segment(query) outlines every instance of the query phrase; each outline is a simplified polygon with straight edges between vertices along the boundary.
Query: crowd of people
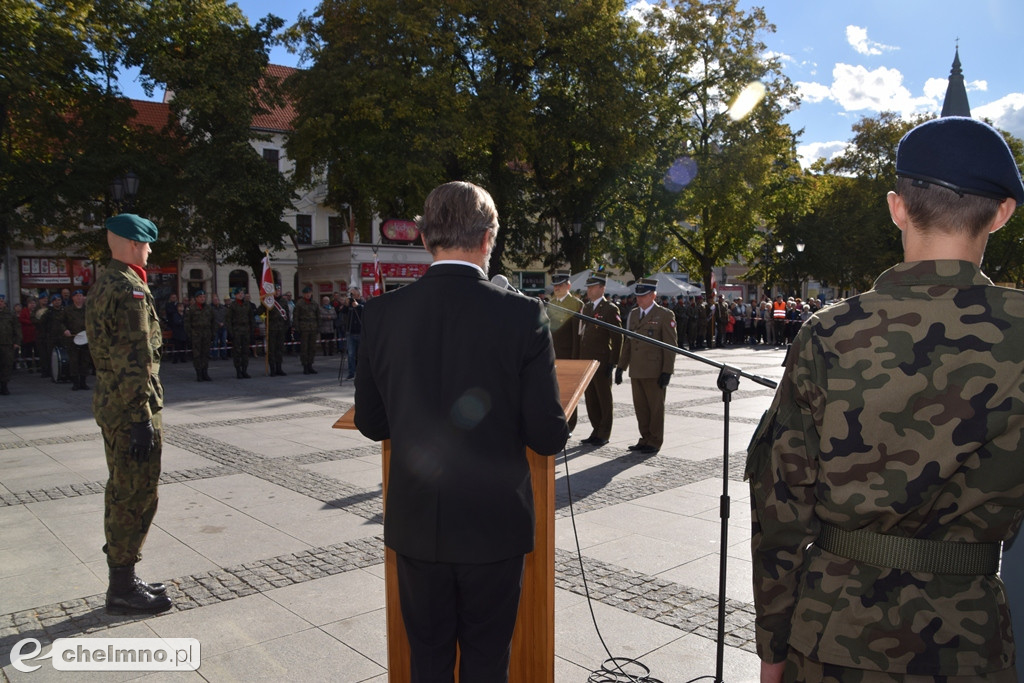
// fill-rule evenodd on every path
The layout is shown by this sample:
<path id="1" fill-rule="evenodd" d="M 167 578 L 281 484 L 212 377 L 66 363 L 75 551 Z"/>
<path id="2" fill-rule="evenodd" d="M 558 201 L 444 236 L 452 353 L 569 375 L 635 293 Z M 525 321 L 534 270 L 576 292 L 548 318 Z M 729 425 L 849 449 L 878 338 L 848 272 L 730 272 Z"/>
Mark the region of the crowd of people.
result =
<path id="1" fill-rule="evenodd" d="M 313 364 L 319 348 L 321 355 L 347 354 L 346 379 L 354 379 L 362 324 L 363 297 L 359 288 L 322 296 L 319 305 L 312 301 L 312 290 L 307 286 L 298 301 L 278 286 L 272 308 L 254 302 L 245 288 L 232 288 L 230 301 L 225 304 L 215 292 L 208 298 L 202 289 L 180 299 L 173 292 L 158 310 L 163 339 L 162 360 L 171 364 L 193 362 L 199 381 L 209 381 L 208 360 L 233 358 L 237 379 L 248 378 L 248 359 L 268 352 L 272 375 L 283 375 L 282 355 L 300 353 L 305 374 L 316 374 Z M 5 295 L 0 297 L 0 396 L 9 394 L 9 382 L 14 368 L 40 373 L 40 377 L 71 383 L 72 390 L 89 390 L 86 378 L 94 373 L 85 331 L 86 292 L 64 288 L 60 293 L 45 292 L 9 307 Z"/>

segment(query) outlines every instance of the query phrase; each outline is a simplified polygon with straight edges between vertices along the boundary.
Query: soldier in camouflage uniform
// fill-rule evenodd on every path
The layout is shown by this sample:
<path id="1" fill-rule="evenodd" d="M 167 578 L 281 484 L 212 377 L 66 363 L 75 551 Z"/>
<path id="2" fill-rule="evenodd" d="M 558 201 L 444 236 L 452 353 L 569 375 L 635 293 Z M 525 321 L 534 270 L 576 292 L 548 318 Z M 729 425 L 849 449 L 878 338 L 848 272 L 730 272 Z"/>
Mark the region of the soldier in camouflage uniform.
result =
<path id="1" fill-rule="evenodd" d="M 186 332 L 192 344 L 193 360 L 197 381 L 212 381 L 208 372 L 210 349 L 216 330 L 213 310 L 211 306 L 206 305 L 206 299 L 204 290 L 196 290 L 192 305 L 186 310 L 184 323 Z"/>
<path id="2" fill-rule="evenodd" d="M 7 306 L 5 295 L 0 294 L 0 395 L 10 395 L 8 384 L 13 373 L 14 361 L 22 340 L 21 325 L 19 320 Z"/>
<path id="3" fill-rule="evenodd" d="M 76 290 L 72 296 L 72 304 L 62 309 L 62 316 L 63 336 L 69 360 L 69 373 L 72 383 L 72 390 L 89 390 L 85 379 L 91 368 L 91 362 L 89 349 L 87 345 L 79 344 L 74 341 L 75 336 L 85 330 L 86 305 L 83 290 Z"/>
<path id="4" fill-rule="evenodd" d="M 779 388 L 751 443 L 747 464 L 753 512 L 752 546 L 757 650 L 762 660 L 762 681 L 1016 680 L 1014 646 L 1004 588 L 997 575 L 1000 543 L 1014 537 L 1024 515 L 1024 460 L 1024 292 L 994 286 L 979 268 L 989 234 L 1003 226 L 1024 199 L 1024 186 L 1010 150 L 994 128 L 970 118 L 948 117 L 929 121 L 908 132 L 897 151 L 897 189 L 887 196 L 892 219 L 902 232 L 905 260 L 881 275 L 870 291 L 818 312 L 804 323 L 790 348 Z"/>
<path id="5" fill-rule="evenodd" d="M 246 293 L 244 288 L 238 287 L 233 292 L 234 300 L 228 307 L 226 319 L 226 323 L 231 339 L 233 360 L 237 379 L 244 379 L 251 378 L 247 371 L 249 355 L 249 347 L 254 320 L 251 305 L 244 300 Z"/>
<path id="6" fill-rule="evenodd" d="M 285 338 L 288 327 L 288 317 L 286 311 L 276 297 L 267 297 L 271 304 L 267 308 L 266 318 L 267 322 L 267 348 L 270 376 L 286 376 L 282 368 Z"/>
<path id="7" fill-rule="evenodd" d="M 63 309 L 63 300 L 60 294 L 51 294 L 49 306 L 41 318 L 40 331 L 43 341 L 43 352 L 45 356 L 49 376 L 60 376 L 59 367 L 54 374 L 53 361 L 53 352 L 56 347 L 60 347 L 66 351 L 67 342 L 64 334 Z"/>
<path id="8" fill-rule="evenodd" d="M 158 237 L 155 224 L 133 214 L 121 214 L 106 221 L 108 243 L 113 258 L 91 290 L 86 314 L 86 330 L 98 376 L 93 401 L 94 416 L 102 432 L 109 475 L 105 496 L 104 526 L 106 542 L 104 547 L 111 576 L 105 603 L 108 613 L 157 613 L 172 607 L 163 583 L 145 583 L 135 575 L 134 565 L 141 559 L 141 549 L 158 505 L 157 487 L 161 468 L 163 391 L 159 376 L 163 336 L 152 294 L 148 288 L 144 268 L 151 252 L 150 245 Z"/>
<path id="9" fill-rule="evenodd" d="M 316 346 L 319 334 L 319 306 L 311 300 L 313 290 L 308 286 L 302 289 L 302 296 L 295 306 L 294 317 L 294 323 L 300 342 L 300 357 L 304 370 L 303 374 L 318 374 L 313 365 L 316 354 Z"/>

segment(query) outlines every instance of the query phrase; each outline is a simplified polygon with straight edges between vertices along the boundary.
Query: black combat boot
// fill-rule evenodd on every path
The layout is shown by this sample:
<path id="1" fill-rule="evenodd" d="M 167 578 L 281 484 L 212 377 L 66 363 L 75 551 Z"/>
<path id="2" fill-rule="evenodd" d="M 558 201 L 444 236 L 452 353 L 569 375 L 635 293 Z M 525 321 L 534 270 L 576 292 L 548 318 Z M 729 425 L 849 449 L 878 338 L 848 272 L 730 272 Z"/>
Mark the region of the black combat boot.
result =
<path id="1" fill-rule="evenodd" d="M 133 570 L 135 585 L 139 587 L 139 588 L 148 592 L 155 596 L 165 595 L 166 590 L 166 585 L 161 582 L 146 582 L 137 576 Z"/>
<path id="2" fill-rule="evenodd" d="M 8 386 L 8 382 L 0 382 L 0 395 L 9 395 L 10 393 Z"/>
<path id="3" fill-rule="evenodd" d="M 79 386 L 80 390 L 90 390 L 90 388 L 86 382 L 86 375 L 79 375 Z"/>
<path id="4" fill-rule="evenodd" d="M 244 366 L 240 371 L 240 378 L 244 379 L 248 379 L 252 377 L 248 374 L 246 366 L 245 368 Z"/>
<path id="5" fill-rule="evenodd" d="M 71 391 L 75 391 L 79 390 L 79 380 L 78 376 L 72 376 L 71 379 Z"/>
<path id="6" fill-rule="evenodd" d="M 318 372 L 313 368 L 313 364 L 311 362 L 308 367 L 309 367 L 309 374 L 318 374 Z"/>
<path id="7" fill-rule="evenodd" d="M 310 368 L 308 364 L 303 364 L 303 374 L 306 375 L 310 374 Z"/>
<path id="8" fill-rule="evenodd" d="M 279 376 L 286 376 L 286 373 L 283 371 L 282 366 L 282 362 L 281 364 L 280 362 L 276 364 L 276 374 Z"/>
<path id="9" fill-rule="evenodd" d="M 237 366 L 236 367 L 236 379 L 242 379 L 242 372 L 241 367 Z"/>
<path id="10" fill-rule="evenodd" d="M 200 368 L 195 370 L 196 374 L 196 381 L 199 382 L 203 381 L 203 372 Z"/>
<path id="11" fill-rule="evenodd" d="M 202 369 L 202 381 L 212 381 L 211 377 L 209 375 L 208 370 L 209 369 L 206 368 Z"/>
<path id="12" fill-rule="evenodd" d="M 152 593 L 141 586 L 149 585 L 139 582 L 134 572 L 134 565 L 123 567 L 109 567 L 109 585 L 106 597 L 105 607 L 107 612 L 112 614 L 157 613 L 171 609 L 172 603 L 166 595 Z"/>

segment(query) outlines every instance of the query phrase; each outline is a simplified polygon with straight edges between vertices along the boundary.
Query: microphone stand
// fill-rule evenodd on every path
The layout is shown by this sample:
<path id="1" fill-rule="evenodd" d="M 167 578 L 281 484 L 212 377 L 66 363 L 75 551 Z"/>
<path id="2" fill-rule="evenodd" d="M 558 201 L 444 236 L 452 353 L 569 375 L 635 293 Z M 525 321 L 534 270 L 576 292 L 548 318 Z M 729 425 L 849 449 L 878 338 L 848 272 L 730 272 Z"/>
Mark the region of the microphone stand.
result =
<path id="1" fill-rule="evenodd" d="M 605 328 L 627 337 L 633 338 L 719 369 L 717 385 L 722 391 L 722 398 L 724 405 L 724 421 L 722 494 L 720 498 L 720 553 L 716 663 L 715 683 L 723 683 L 726 590 L 727 572 L 728 523 L 730 513 L 730 499 L 728 491 L 729 477 L 729 436 L 730 406 L 732 395 L 738 388 L 740 378 L 744 377 L 768 388 L 775 389 L 778 385 L 774 380 L 745 372 L 739 369 L 703 356 L 651 338 L 619 326 L 599 320 L 545 300 L 544 304 L 549 308 L 557 309 L 585 322 Z"/>

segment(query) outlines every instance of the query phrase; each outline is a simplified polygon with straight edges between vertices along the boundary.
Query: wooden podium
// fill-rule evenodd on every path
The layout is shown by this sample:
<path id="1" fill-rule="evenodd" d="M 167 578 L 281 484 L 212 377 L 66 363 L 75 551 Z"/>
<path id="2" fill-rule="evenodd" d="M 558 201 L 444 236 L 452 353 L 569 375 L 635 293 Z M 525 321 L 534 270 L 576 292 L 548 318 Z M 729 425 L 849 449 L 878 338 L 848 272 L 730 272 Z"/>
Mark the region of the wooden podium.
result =
<path id="1" fill-rule="evenodd" d="M 531 474 L 536 518 L 535 549 L 525 557 L 523 584 L 516 626 L 511 647 L 509 683 L 554 683 L 554 524 L 555 458 L 540 456 L 528 448 L 527 455 Z M 393 683 L 407 683 L 410 679 L 409 646 L 401 613 L 398 591 L 395 551 L 385 549 L 385 578 L 389 681 Z M 600 364 L 596 361 L 576 360 L 557 360 L 556 367 L 562 407 L 566 415 L 571 415 Z M 385 513 L 390 459 L 390 440 L 382 441 L 383 484 Z M 346 412 L 332 427 L 340 429 L 355 429 L 354 408 Z M 458 666 L 454 680 L 458 681 Z"/>

